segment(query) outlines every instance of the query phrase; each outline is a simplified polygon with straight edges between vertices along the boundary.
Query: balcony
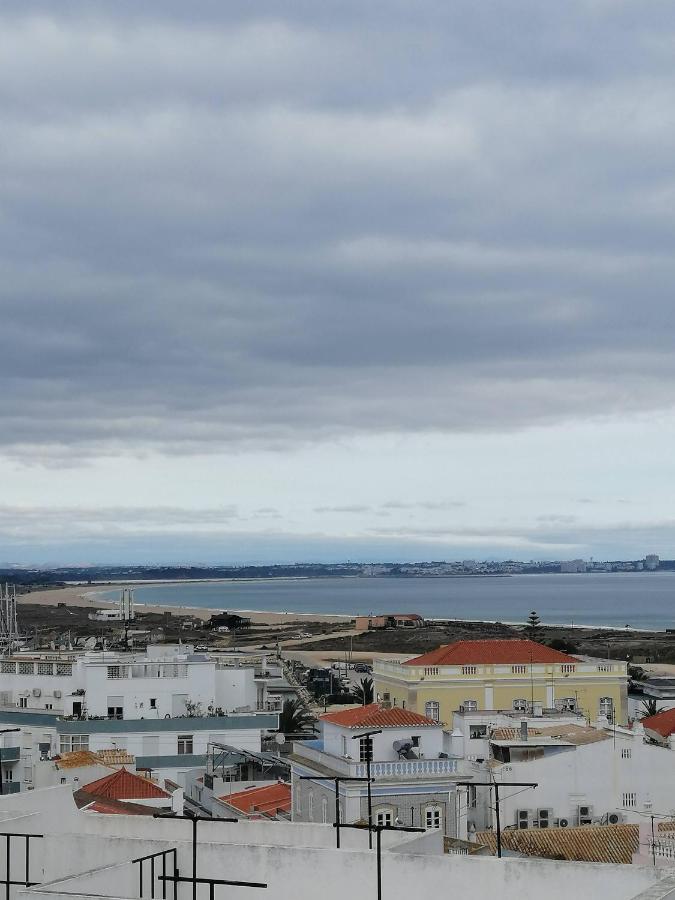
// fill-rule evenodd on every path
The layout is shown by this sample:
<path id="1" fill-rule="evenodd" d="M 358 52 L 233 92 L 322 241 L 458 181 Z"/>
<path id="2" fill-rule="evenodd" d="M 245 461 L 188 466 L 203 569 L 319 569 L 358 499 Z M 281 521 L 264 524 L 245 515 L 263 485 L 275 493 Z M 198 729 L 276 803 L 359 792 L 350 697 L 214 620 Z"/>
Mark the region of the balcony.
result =
<path id="1" fill-rule="evenodd" d="M 371 776 L 375 778 L 420 779 L 427 779 L 431 777 L 444 777 L 458 774 L 458 759 L 429 758 L 428 759 L 384 761 L 374 760 L 371 764 Z M 323 741 L 294 742 L 293 754 L 301 765 L 305 760 L 309 767 L 316 763 L 323 769 L 329 769 L 337 774 L 353 778 L 361 778 L 366 777 L 367 768 L 366 763 L 358 762 L 323 752 Z"/>
<path id="2" fill-rule="evenodd" d="M 6 781 L 2 783 L 0 794 L 4 795 L 15 794 L 20 792 L 20 782 Z"/>
<path id="3" fill-rule="evenodd" d="M 3 766 L 15 763 L 19 761 L 21 752 L 19 747 L 4 747 L 0 749 L 0 760 Z"/>

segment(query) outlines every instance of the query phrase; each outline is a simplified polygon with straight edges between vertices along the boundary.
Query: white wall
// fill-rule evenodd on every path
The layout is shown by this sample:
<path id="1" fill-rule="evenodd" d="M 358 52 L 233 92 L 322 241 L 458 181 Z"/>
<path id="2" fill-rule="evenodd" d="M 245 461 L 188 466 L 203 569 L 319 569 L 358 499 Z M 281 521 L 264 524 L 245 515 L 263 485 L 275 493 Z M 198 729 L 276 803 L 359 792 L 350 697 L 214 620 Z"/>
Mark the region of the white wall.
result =
<path id="1" fill-rule="evenodd" d="M 397 740 L 410 740 L 413 735 L 419 737 L 420 746 L 414 752 L 427 758 L 436 758 L 443 749 L 443 730 L 441 726 L 437 727 L 419 727 L 384 728 L 381 734 L 373 735 L 373 761 L 394 761 L 399 758 L 398 754 L 393 748 L 393 742 Z M 359 762 L 359 739 L 352 740 L 353 736 L 370 729 L 349 729 L 324 721 L 321 725 L 325 752 L 341 758 L 345 752 L 355 761 Z"/>

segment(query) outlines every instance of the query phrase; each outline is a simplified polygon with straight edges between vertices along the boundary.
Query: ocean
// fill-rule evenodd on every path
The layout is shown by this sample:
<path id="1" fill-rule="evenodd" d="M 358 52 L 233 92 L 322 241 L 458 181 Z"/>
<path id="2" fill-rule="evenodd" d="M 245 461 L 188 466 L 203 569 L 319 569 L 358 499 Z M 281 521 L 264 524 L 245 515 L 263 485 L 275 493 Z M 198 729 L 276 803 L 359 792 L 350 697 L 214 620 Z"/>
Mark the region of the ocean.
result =
<path id="1" fill-rule="evenodd" d="M 137 603 L 232 610 L 336 614 L 348 615 L 395 612 L 417 613 L 425 617 L 512 622 L 524 622 L 531 610 L 536 610 L 544 624 L 615 626 L 660 630 L 675 626 L 675 572 L 629 573 L 526 575 L 497 577 L 276 579 L 240 582 L 179 583 L 155 585 L 134 585 Z M 96 592 L 103 599 L 117 599 L 119 589 Z"/>

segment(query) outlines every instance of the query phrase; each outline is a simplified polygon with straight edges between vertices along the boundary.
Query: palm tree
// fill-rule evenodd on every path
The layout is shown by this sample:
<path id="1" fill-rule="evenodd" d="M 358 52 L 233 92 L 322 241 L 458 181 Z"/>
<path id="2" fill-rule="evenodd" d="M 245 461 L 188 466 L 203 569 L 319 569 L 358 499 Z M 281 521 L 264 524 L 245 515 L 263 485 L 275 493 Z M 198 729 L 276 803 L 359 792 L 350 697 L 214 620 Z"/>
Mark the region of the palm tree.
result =
<path id="1" fill-rule="evenodd" d="M 655 698 L 644 698 L 642 701 L 642 708 L 643 718 L 649 717 L 663 711 L 663 708 L 657 707 L 657 702 Z"/>
<path id="2" fill-rule="evenodd" d="M 360 683 L 353 688 L 352 693 L 356 700 L 364 706 L 373 703 L 374 697 L 374 687 L 372 678 L 368 677 L 361 679 Z"/>
<path id="3" fill-rule="evenodd" d="M 283 704 L 282 709 L 279 715 L 279 726 L 278 731 L 285 734 L 296 734 L 313 730 L 314 717 L 302 704 L 298 699 L 286 699 Z"/>

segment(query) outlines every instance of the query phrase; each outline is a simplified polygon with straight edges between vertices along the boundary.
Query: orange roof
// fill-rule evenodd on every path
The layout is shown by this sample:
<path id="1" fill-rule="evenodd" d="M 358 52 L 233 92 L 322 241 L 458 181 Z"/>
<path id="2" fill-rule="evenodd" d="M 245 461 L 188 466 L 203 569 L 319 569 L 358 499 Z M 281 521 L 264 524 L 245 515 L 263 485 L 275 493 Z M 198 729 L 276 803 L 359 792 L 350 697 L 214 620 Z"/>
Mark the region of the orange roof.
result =
<path id="1" fill-rule="evenodd" d="M 82 789 L 87 793 L 97 797 L 115 800 L 128 800 L 158 798 L 166 798 L 170 795 L 150 780 L 123 768 L 111 774 L 86 785 Z"/>
<path id="2" fill-rule="evenodd" d="M 502 639 L 500 640 L 468 640 L 442 646 L 420 656 L 406 661 L 404 665 L 426 666 L 480 664 L 568 663 L 579 662 L 575 658 L 562 652 L 526 639 Z"/>
<path id="3" fill-rule="evenodd" d="M 291 785 L 283 782 L 278 782 L 271 784 L 237 792 L 230 795 L 225 795 L 219 798 L 231 806 L 244 813 L 259 812 L 274 815 L 281 811 L 290 813 L 291 805 Z"/>
<path id="4" fill-rule="evenodd" d="M 377 727 L 377 728 L 414 726 L 419 727 L 433 726 L 438 727 L 440 723 L 415 712 L 399 707 L 383 708 L 379 703 L 373 703 L 368 705 L 347 709 L 337 712 L 325 714 L 319 717 L 323 721 L 349 728 Z"/>
<path id="5" fill-rule="evenodd" d="M 645 729 L 654 731 L 663 737 L 667 737 L 675 731 L 675 707 L 655 714 L 641 720 L 641 723 Z"/>

